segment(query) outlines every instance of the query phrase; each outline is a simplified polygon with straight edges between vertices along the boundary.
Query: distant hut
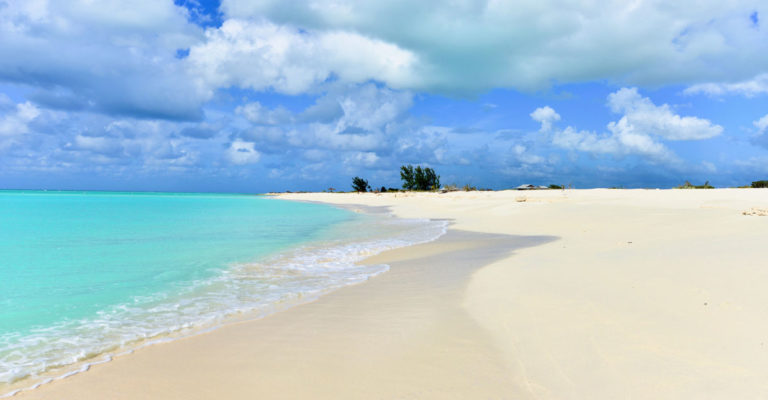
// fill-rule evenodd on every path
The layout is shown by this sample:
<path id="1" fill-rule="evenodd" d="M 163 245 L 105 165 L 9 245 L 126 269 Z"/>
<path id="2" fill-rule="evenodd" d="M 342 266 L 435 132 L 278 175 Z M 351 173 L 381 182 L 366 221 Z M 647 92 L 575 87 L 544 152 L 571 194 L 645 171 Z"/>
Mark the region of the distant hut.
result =
<path id="1" fill-rule="evenodd" d="M 538 187 L 534 185 L 530 184 L 524 184 L 517 187 L 516 186 L 516 190 L 533 190 L 538 189 Z"/>

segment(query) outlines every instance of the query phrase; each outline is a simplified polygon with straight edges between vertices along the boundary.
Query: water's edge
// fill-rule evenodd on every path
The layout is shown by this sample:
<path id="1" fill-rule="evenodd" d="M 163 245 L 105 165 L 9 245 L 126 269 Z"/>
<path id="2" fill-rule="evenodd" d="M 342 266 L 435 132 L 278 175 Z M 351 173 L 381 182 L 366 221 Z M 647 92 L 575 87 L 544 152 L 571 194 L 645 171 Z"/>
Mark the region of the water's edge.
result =
<path id="1" fill-rule="evenodd" d="M 179 331 L 159 335 L 145 339 L 95 355 L 85 360 L 60 368 L 54 369 L 53 373 L 24 378 L 10 385 L 11 391 L 0 395 L 0 398 L 8 398 L 25 391 L 34 390 L 45 384 L 64 379 L 89 370 L 93 366 L 106 363 L 116 358 L 128 355 L 145 347 L 174 341 L 192 336 L 208 333 L 229 325 L 258 320 L 281 311 L 314 301 L 322 296 L 347 286 L 358 284 L 387 271 L 389 265 L 370 265 L 365 263 L 366 259 L 389 250 L 430 242 L 438 239 L 446 233 L 450 222 L 446 220 L 409 220 L 396 218 L 387 207 L 375 207 L 363 205 L 342 205 L 330 203 L 299 200 L 279 199 L 273 198 L 277 201 L 290 201 L 314 203 L 358 213 L 373 215 L 403 221 L 421 221 L 425 227 L 429 224 L 439 228 L 427 237 L 411 240 L 395 237 L 380 241 L 377 246 L 359 252 L 351 259 L 346 261 L 352 265 L 376 268 L 365 273 L 362 279 L 355 279 L 335 285 L 304 293 L 299 293 L 298 297 L 273 303 L 266 307 L 245 310 L 239 309 L 227 310 L 225 317 L 208 326 L 203 325 L 184 328 Z M 305 246 L 311 251 L 321 252 L 326 251 L 325 256 L 331 258 L 336 251 L 343 250 L 344 243 L 339 243 L 334 247 L 315 247 L 321 242 L 310 242 Z M 275 260 L 280 257 L 269 257 L 265 263 Z M 287 253 L 280 256 L 288 257 Z"/>

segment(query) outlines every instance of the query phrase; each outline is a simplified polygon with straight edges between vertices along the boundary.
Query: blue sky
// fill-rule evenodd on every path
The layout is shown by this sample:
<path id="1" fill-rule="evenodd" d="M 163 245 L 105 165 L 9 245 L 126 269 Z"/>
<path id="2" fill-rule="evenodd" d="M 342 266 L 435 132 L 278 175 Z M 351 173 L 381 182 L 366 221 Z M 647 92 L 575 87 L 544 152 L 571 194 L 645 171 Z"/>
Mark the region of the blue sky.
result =
<path id="1" fill-rule="evenodd" d="M 686 181 L 732 187 L 768 177 L 768 56 L 767 6 L 762 1 L 623 1 L 587 2 L 556 0 L 360 1 L 278 0 L 146 0 L 127 3 L 115 0 L 0 0 L 0 188 L 259 192 L 289 190 L 349 189 L 352 176 L 366 177 L 373 186 L 399 186 L 398 166 L 409 163 L 434 167 L 444 182 L 500 189 L 525 183 L 572 184 L 578 187 L 670 187 Z"/>

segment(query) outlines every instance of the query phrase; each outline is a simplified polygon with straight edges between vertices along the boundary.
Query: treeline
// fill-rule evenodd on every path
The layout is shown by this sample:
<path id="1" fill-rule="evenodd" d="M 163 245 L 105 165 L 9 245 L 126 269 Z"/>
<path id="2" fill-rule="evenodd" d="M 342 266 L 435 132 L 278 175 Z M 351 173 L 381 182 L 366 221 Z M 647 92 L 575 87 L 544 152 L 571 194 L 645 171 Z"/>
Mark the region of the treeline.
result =
<path id="1" fill-rule="evenodd" d="M 402 189 L 414 191 L 427 191 L 440 189 L 440 177 L 433 168 L 417 166 L 414 168 L 411 164 L 401 166 L 400 171 L 400 175 L 402 182 Z M 352 190 L 359 192 L 364 192 L 371 191 L 371 187 L 366 179 L 357 176 L 352 179 Z M 383 192 L 392 191 L 397 191 L 400 189 L 382 187 L 379 191 Z"/>
<path id="2" fill-rule="evenodd" d="M 400 175 L 402 182 L 402 189 L 387 187 L 383 186 L 375 191 L 384 192 L 396 192 L 401 190 L 416 191 L 432 191 L 441 189 L 440 178 L 433 168 L 417 166 L 415 167 L 409 164 L 400 167 Z M 367 192 L 372 191 L 368 181 L 357 176 L 352 179 L 352 189 L 357 192 Z M 680 189 L 713 189 L 714 187 L 707 181 L 701 185 L 695 185 L 686 180 L 685 183 L 674 188 Z M 741 188 L 768 188 L 768 180 L 751 181 L 751 185 L 739 186 Z M 529 184 L 532 188 L 541 189 L 565 189 L 566 185 L 559 185 L 551 184 L 547 187 L 535 187 Z M 457 186 L 452 184 L 447 186 L 444 190 L 449 191 L 460 190 Z M 462 190 L 469 191 L 478 190 L 475 186 L 465 185 Z M 330 188 L 329 191 L 333 191 L 336 189 Z M 624 187 L 613 187 L 616 189 Z"/>
<path id="3" fill-rule="evenodd" d="M 707 181 L 702 185 L 696 185 L 692 184 L 688 181 L 685 181 L 685 183 L 674 188 L 681 189 L 714 189 L 715 187 L 709 184 L 709 181 Z M 768 188 L 768 180 L 759 180 L 757 181 L 753 181 L 750 185 L 738 186 L 738 188 Z"/>
<path id="4" fill-rule="evenodd" d="M 403 182 L 402 189 L 419 191 L 436 190 L 440 188 L 440 178 L 431 167 L 423 168 L 420 165 L 415 168 L 411 165 L 403 165 L 400 170 L 400 175 Z"/>

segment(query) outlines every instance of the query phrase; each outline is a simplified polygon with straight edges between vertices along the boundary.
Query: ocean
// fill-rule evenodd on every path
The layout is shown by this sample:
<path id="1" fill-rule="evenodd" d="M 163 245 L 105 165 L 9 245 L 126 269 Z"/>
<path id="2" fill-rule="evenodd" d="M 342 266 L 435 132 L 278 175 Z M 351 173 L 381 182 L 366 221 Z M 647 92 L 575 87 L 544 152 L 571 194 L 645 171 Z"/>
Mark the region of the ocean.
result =
<path id="1" fill-rule="evenodd" d="M 88 192 L 0 191 L 0 397 L 15 390 L 21 385 L 34 386 L 87 369 L 91 364 L 109 361 L 115 355 L 133 351 L 139 347 L 212 329 L 238 318 L 256 318 L 308 300 L 343 286 L 362 282 L 389 269 L 387 265 L 357 265 L 365 257 L 393 248 L 434 240 L 445 232 L 446 222 L 396 219 L 385 213 L 365 213 L 324 205 L 280 200 L 268 196 L 212 194 Z"/>

